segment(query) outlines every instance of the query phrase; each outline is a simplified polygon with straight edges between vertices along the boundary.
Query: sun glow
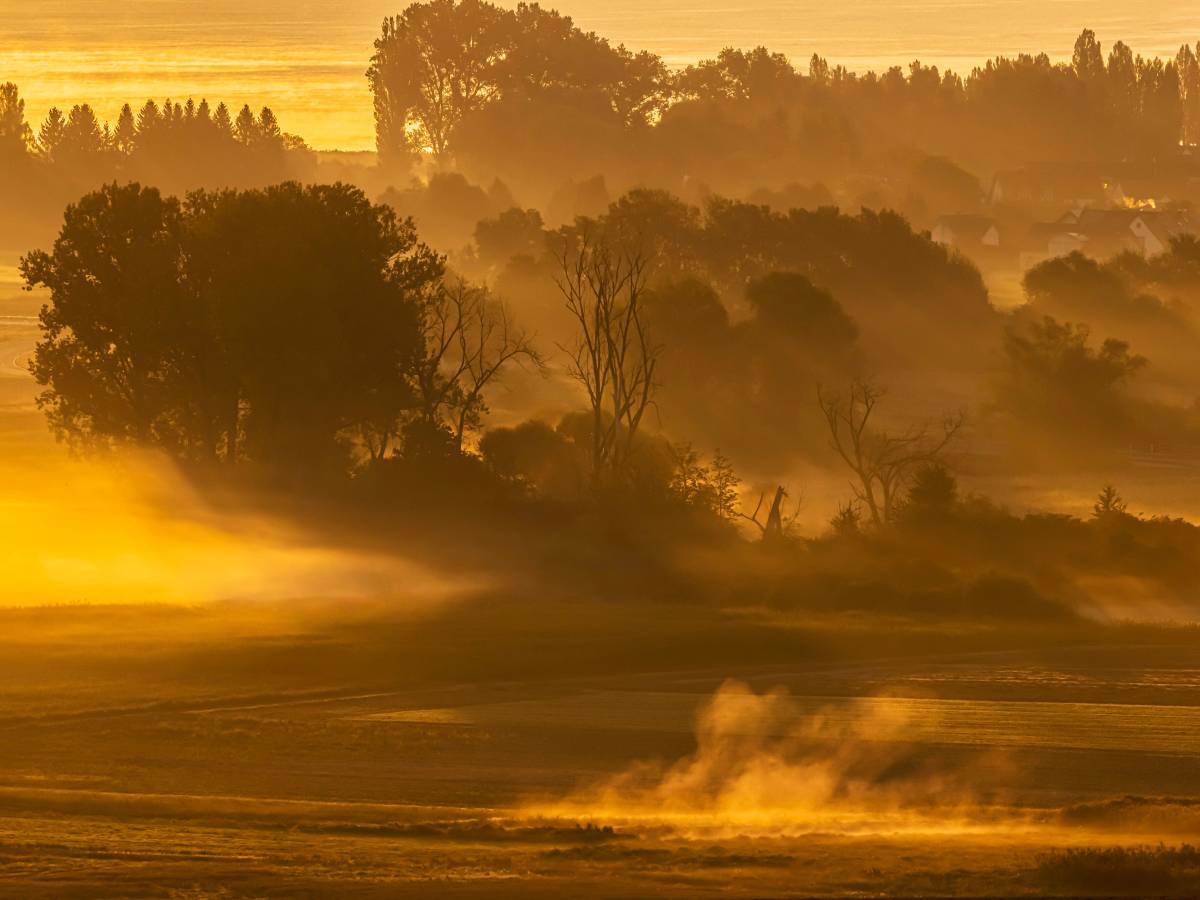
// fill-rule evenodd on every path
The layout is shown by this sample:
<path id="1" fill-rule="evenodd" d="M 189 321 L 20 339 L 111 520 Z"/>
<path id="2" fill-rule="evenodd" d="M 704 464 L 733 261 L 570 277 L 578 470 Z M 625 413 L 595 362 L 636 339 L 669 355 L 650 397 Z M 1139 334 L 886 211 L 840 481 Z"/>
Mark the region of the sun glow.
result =
<path id="1" fill-rule="evenodd" d="M 0 565 L 6 573 L 0 605 L 93 604 L 144 602 L 192 603 L 222 599 L 276 599 L 304 597 L 384 596 L 406 591 L 444 593 L 447 584 L 419 567 L 386 556 L 323 545 L 264 515 L 212 510 L 170 465 L 147 453 L 99 461 L 68 460 L 50 450 L 34 474 L 6 462 L 2 476 L 7 486 L 0 501 Z"/>

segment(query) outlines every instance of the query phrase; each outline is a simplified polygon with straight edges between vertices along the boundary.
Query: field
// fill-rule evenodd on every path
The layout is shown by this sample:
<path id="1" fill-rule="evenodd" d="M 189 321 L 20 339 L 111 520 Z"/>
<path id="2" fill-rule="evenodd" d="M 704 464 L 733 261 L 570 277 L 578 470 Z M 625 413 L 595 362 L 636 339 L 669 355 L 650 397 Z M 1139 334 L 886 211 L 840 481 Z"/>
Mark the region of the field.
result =
<path id="1" fill-rule="evenodd" d="M 936 634 L 861 635 L 858 652 L 815 653 L 804 649 L 832 636 L 816 623 L 772 655 L 795 660 L 755 665 L 733 652 L 707 669 L 683 647 L 663 670 L 628 668 L 613 634 L 601 634 L 611 655 L 559 666 L 559 678 L 521 664 L 556 629 L 554 612 L 517 604 L 507 622 L 543 622 L 537 629 L 504 628 L 474 607 L 496 599 L 474 597 L 435 613 L 405 614 L 379 606 L 62 607 L 1 612 L 0 893 L 12 897 L 769 896 L 1077 893 L 1099 891 L 1179 890 L 1179 861 L 1155 854 L 1118 859 L 1125 881 L 1102 873 L 1112 861 L 1047 855 L 1071 848 L 1182 844 L 1200 832 L 1200 650 L 1187 630 L 1129 630 L 1068 643 L 1041 636 L 1038 649 L 927 652 Z M 442 654 L 467 651 L 460 673 Z M 729 621 L 732 647 L 745 625 Z M 578 609 L 585 624 L 605 613 Z M 671 786 L 692 778 L 686 798 Z M 978 639 L 1010 643 L 1012 634 Z"/>

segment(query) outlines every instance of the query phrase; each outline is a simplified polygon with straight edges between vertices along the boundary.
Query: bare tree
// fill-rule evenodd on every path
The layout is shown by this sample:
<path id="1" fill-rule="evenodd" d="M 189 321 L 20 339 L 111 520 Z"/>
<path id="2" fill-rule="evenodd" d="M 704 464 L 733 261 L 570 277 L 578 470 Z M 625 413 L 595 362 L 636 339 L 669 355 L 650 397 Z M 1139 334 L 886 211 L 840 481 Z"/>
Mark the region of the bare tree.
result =
<path id="1" fill-rule="evenodd" d="M 462 279 L 456 279 L 434 294 L 422 311 L 422 329 L 425 336 L 426 353 L 417 370 L 418 391 L 423 414 L 429 421 L 445 424 L 451 432 L 456 447 L 461 450 L 465 434 L 478 426 L 486 408 L 484 393 L 510 364 L 529 364 L 541 369 L 545 364 L 530 335 L 517 326 L 507 305 L 491 296 L 486 288 L 471 285 Z"/>
<path id="2" fill-rule="evenodd" d="M 752 514 L 738 513 L 739 517 L 743 518 L 757 526 L 765 543 L 784 537 L 798 516 L 803 502 L 803 496 L 797 498 L 791 512 L 785 512 L 784 505 L 789 495 L 784 486 L 778 485 L 765 521 L 759 518 L 767 495 L 765 491 L 761 493 Z"/>
<path id="3" fill-rule="evenodd" d="M 592 416 L 592 484 L 597 485 L 606 477 L 620 479 L 626 475 L 639 428 L 654 399 L 656 367 L 662 350 L 645 329 L 643 295 L 650 265 L 640 250 L 616 249 L 584 228 L 573 238 L 567 238 L 558 257 L 559 273 L 555 280 L 578 327 L 575 344 L 563 348 L 569 357 L 568 373 L 585 388 Z"/>
<path id="4" fill-rule="evenodd" d="M 479 425 L 486 408 L 485 394 L 510 364 L 528 364 L 542 370 L 544 361 L 531 336 L 516 324 L 508 307 L 484 289 L 457 278 L 440 286 L 425 297 L 419 313 L 424 352 L 415 365 L 411 379 L 416 418 L 448 431 L 456 448 L 461 451 L 465 436 Z M 405 419 L 390 418 L 363 429 L 363 441 L 372 459 L 384 458 Z"/>
<path id="5" fill-rule="evenodd" d="M 818 398 L 830 432 L 831 444 L 856 477 L 851 486 L 858 500 L 865 505 L 875 526 L 879 527 L 892 519 L 899 496 L 914 471 L 921 465 L 939 461 L 962 427 L 965 418 L 962 412 L 945 416 L 937 426 L 922 424 L 898 434 L 872 428 L 871 419 L 886 390 L 868 381 L 855 379 L 846 394 L 830 393 L 818 386 Z"/>

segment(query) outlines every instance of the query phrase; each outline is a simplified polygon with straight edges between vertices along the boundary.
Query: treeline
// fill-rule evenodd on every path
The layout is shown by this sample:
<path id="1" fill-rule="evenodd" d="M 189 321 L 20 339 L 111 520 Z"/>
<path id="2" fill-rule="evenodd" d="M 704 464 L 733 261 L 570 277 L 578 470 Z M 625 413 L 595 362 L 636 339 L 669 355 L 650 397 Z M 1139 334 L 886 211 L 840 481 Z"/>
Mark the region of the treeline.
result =
<path id="1" fill-rule="evenodd" d="M 53 107 L 36 130 L 25 118 L 25 104 L 15 83 L 0 84 L 0 187 L 13 202 L 8 212 L 35 218 L 57 215 L 68 200 L 97 185 L 115 179 L 149 181 L 175 191 L 214 185 L 246 186 L 278 181 L 306 170 L 310 155 L 301 138 L 283 132 L 273 111 L 265 106 L 256 115 L 247 104 L 235 116 L 223 102 L 212 108 L 206 100 L 161 103 L 149 99 L 137 112 L 127 103 L 115 123 L 101 122 L 89 104 L 77 104 L 66 112 Z"/>
<path id="2" fill-rule="evenodd" d="M 1076 42 L 1071 64 L 1055 64 L 1044 54 L 992 59 L 964 77 L 921 64 L 858 75 L 814 55 L 804 70 L 769 49 L 730 50 L 674 73 L 654 54 L 634 52 L 575 26 L 569 18 L 531 3 L 507 11 L 481 0 L 434 0 L 415 4 L 385 22 L 367 75 L 374 95 L 379 154 L 386 163 L 405 167 L 426 152 L 442 167 L 451 163 L 479 180 L 496 174 L 523 186 L 537 174 L 557 180 L 604 171 L 626 181 L 678 186 L 679 174 L 729 191 L 794 180 L 798 168 L 811 178 L 888 165 L 888 153 L 912 150 L 951 157 L 980 169 L 1049 160 L 1159 158 L 1200 140 L 1200 70 L 1195 49 L 1185 44 L 1173 60 L 1145 59 L 1119 41 L 1105 55 L 1093 32 L 1085 30 Z"/>
<path id="3" fill-rule="evenodd" d="M 1176 456 L 1194 453 L 1198 435 L 1193 388 L 1200 375 L 1200 239 L 1190 233 L 1173 236 L 1164 252 L 1149 257 L 1127 252 L 1101 262 L 1077 252 L 1043 262 L 1027 272 L 1023 280 L 1026 304 L 1011 316 L 1004 343 L 1007 366 L 1000 407 L 1019 421 L 1030 442 L 1054 436 L 1064 444 L 1118 446 L 1121 442 L 1144 451 L 1156 447 Z"/>
<path id="4" fill-rule="evenodd" d="M 21 265 L 28 282 L 51 290 L 34 372 L 47 389 L 40 402 L 60 436 L 83 449 L 122 441 L 151 442 L 189 463 L 353 473 L 397 460 L 480 461 L 567 501 L 600 481 L 638 483 L 640 493 L 664 491 L 689 455 L 679 442 L 718 449 L 761 473 L 786 472 L 799 460 L 837 466 L 829 430 L 834 410 L 818 402 L 868 372 L 904 389 L 890 420 L 937 422 L 947 409 L 978 407 L 972 430 L 986 442 L 1001 442 L 1013 467 L 1040 460 L 1050 445 L 1077 461 L 1106 459 L 1133 446 L 1191 445 L 1200 431 L 1193 407 L 1164 400 L 1163 378 L 1190 385 L 1199 333 L 1188 307 L 1153 297 L 1152 282 L 1197 292 L 1196 240 L 1182 236 L 1160 257 L 1097 263 L 1078 255 L 1040 265 L 1025 279 L 1029 304 L 1009 314 L 994 310 L 975 268 L 891 213 L 792 210 L 786 215 L 746 202 L 715 198 L 701 211 L 662 191 L 634 190 L 596 217 L 548 231 L 535 211 L 512 210 L 478 224 L 476 256 L 451 267 L 418 239 L 414 224 L 350 187 L 282 185 L 255 191 L 194 192 L 181 201 L 144 188 L 110 186 L 70 206 L 53 252 L 28 254 Z M 558 381 L 542 386 L 524 379 L 505 393 L 509 418 L 576 402 L 569 381 L 590 401 L 587 412 L 543 417 L 502 436 L 485 432 L 489 395 L 520 366 L 538 372 L 553 354 Z M 890 493 L 912 473 L 882 475 L 876 520 L 889 519 Z M 869 385 L 847 395 L 857 415 Z"/>
<path id="5" fill-rule="evenodd" d="M 1001 323 L 978 271 L 966 260 L 927 238 L 896 213 L 865 210 L 851 216 L 831 207 L 776 212 L 763 205 L 715 196 L 698 208 L 662 190 L 635 189 L 612 202 L 601 214 L 579 220 L 596 235 L 654 261 L 645 296 L 646 321 L 660 343 L 658 422 L 707 446 L 719 446 L 740 460 L 775 466 L 798 456 L 821 458 L 828 450 L 815 400 L 815 385 L 821 381 L 842 382 L 861 370 L 943 379 L 948 372 L 976 371 L 981 362 L 978 348 L 997 344 Z M 566 345 L 572 336 L 555 286 L 561 244 L 580 224 L 549 230 L 535 210 L 511 209 L 476 224 L 473 253 L 461 256 L 457 264 L 511 299 L 550 342 Z M 429 191 L 441 196 L 441 183 L 459 176 L 434 176 Z"/>
<path id="6" fill-rule="evenodd" d="M 603 216 L 539 236 L 551 250 L 527 261 L 554 290 L 568 326 L 559 337 L 555 366 L 573 385 L 566 412 L 494 428 L 487 415 L 498 388 L 520 386 L 516 371 L 542 372 L 549 360 L 498 296 L 449 272 L 445 260 L 421 243 L 413 224 L 349 186 L 285 183 L 263 189 L 197 191 L 180 200 L 137 185 L 108 185 L 68 207 L 55 245 L 22 258 L 27 285 L 49 290 L 31 370 L 44 390 L 37 401 L 60 438 L 82 453 L 133 444 L 153 446 L 199 477 L 283 485 L 294 495 L 323 498 L 369 526 L 445 528 L 457 541 L 543 538 L 558 567 L 601 571 L 614 553 L 653 585 L 772 603 L 943 617 L 955 615 L 1069 621 L 1089 598 L 1075 587 L 1082 573 L 1145 578 L 1167 603 L 1187 603 L 1194 582 L 1200 530 L 1182 521 L 1133 517 L 1114 490 L 1103 493 L 1090 523 L 1062 516 L 1016 516 L 979 497 L 960 494 L 952 465 L 964 436 L 964 414 L 919 415 L 858 373 L 860 329 L 815 268 L 787 271 L 807 251 L 857 269 L 874 253 L 884 268 L 932 247 L 898 308 L 904 312 L 961 263 L 898 221 L 820 213 L 777 217 L 725 200 L 698 219 L 671 197 L 652 192 L 628 196 Z M 1045 455 L 1044 435 L 1070 433 L 1081 442 L 1133 433 L 1122 388 L 1146 362 L 1120 340 L 1094 346 L 1085 328 L 1022 314 L 1005 321 L 993 311 L 960 324 L 975 351 L 1002 341 L 1005 360 L 996 398 Z M 758 417 L 769 422 L 752 433 L 778 455 L 762 465 L 787 472 L 810 440 L 831 448 L 824 463 L 848 482 L 846 502 L 816 537 L 802 538 L 796 525 L 803 489 L 770 483 L 749 488 L 725 454 L 705 451 L 719 426 L 750 430 Z M 750 316 L 732 322 L 705 278 L 706 230 L 728 226 L 751 242 L 733 278 L 746 279 Z M 1147 266 L 1165 280 L 1187 268 L 1186 246 Z M 670 410 L 719 394 L 707 416 L 676 418 Z M 739 527 L 763 539 L 751 545 L 739 539 Z M 820 250 L 783 250 L 817 240 Z M 511 216 L 529 237 L 529 217 Z M 753 441 L 733 458 L 751 458 Z M 677 558 L 698 560 L 678 572 Z"/>

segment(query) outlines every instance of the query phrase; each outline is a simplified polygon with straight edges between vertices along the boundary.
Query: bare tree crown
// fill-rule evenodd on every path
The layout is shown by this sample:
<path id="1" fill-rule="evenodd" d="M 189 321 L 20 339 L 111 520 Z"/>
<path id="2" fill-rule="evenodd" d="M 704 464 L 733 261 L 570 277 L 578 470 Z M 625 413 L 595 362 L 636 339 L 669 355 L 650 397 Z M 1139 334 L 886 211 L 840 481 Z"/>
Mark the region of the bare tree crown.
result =
<path id="1" fill-rule="evenodd" d="M 566 238 L 558 258 L 559 270 L 555 281 L 577 326 L 575 341 L 564 349 L 568 358 L 568 372 L 585 390 L 592 415 L 592 473 L 595 484 L 607 477 L 618 479 L 626 477 L 637 435 L 648 409 L 653 405 L 661 346 L 654 342 L 645 325 L 644 293 L 650 266 L 646 256 L 639 250 L 617 249 L 584 227 L 574 238 Z"/>
<path id="2" fill-rule="evenodd" d="M 901 494 L 915 470 L 922 465 L 939 461 L 962 429 L 966 417 L 961 412 L 947 415 L 937 425 L 923 424 L 897 434 L 872 427 L 872 417 L 887 391 L 869 380 L 855 379 L 845 394 L 827 391 L 818 386 L 818 399 L 830 433 L 831 445 L 855 476 L 851 486 L 857 499 L 865 505 L 875 526 L 880 527 L 892 519 Z"/>

